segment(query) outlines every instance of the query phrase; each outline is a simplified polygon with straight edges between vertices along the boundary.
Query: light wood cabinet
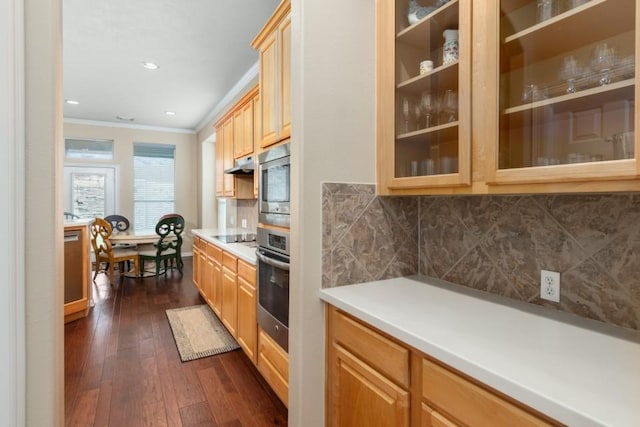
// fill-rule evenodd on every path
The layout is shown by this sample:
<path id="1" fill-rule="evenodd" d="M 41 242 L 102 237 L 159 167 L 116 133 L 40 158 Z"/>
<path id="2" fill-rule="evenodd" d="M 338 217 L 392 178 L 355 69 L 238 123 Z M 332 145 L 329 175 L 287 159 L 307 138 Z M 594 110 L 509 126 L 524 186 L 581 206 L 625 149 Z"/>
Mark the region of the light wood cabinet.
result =
<path id="1" fill-rule="evenodd" d="M 432 12 L 417 23 L 409 24 L 407 14 L 408 0 L 384 0 L 377 3 L 378 70 L 377 91 L 378 96 L 377 111 L 378 187 L 381 194 L 390 194 L 400 189 L 468 186 L 471 181 L 471 61 L 471 0 L 453 0 Z M 444 30 L 458 30 L 458 57 L 443 54 Z M 432 61 L 434 69 L 420 73 L 420 63 L 427 60 Z"/>
<path id="2" fill-rule="evenodd" d="M 635 70 L 638 55 L 637 28 L 639 17 L 637 0 L 553 1 L 555 7 L 546 12 L 533 0 L 503 0 L 495 2 L 472 2 L 468 0 L 452 0 L 411 26 L 407 20 L 407 0 L 378 1 L 377 39 L 378 59 L 378 116 L 377 149 L 378 191 L 382 194 L 460 194 L 640 191 L 639 141 L 634 132 L 639 119 L 635 107 Z M 415 113 L 416 95 L 454 85 L 457 79 L 458 123 L 439 123 L 426 129 L 414 119 L 425 115 Z M 440 50 L 433 50 L 434 43 L 442 43 L 441 26 L 454 27 L 456 18 L 459 31 L 459 60 L 448 65 L 439 65 Z M 419 60 L 436 58 L 433 70 L 419 75 Z M 443 173 L 447 165 L 453 167 L 453 173 Z M 457 155 L 457 171 L 451 160 Z"/>
<path id="3" fill-rule="evenodd" d="M 468 426 L 550 426 L 559 424 L 536 412 L 439 362 L 431 357 L 398 341 L 333 307 L 327 307 L 327 380 L 326 384 L 327 426 L 345 425 L 439 427 Z"/>
<path id="4" fill-rule="evenodd" d="M 216 161 L 216 197 L 228 197 L 240 199 L 255 199 L 255 192 L 254 175 L 241 175 L 225 174 L 224 170 L 232 167 L 237 158 L 248 156 L 254 154 L 255 140 L 255 99 L 259 94 L 258 85 L 244 95 L 216 124 L 216 147 L 215 151 Z"/>
<path id="5" fill-rule="evenodd" d="M 212 265 L 210 295 L 209 303 L 212 309 L 217 316 L 221 318 L 222 312 L 222 250 L 215 245 L 211 245 L 211 255 Z"/>
<path id="6" fill-rule="evenodd" d="M 202 295 L 201 286 L 200 271 L 200 250 L 201 240 L 198 236 L 193 236 L 193 244 L 192 249 L 193 257 L 192 255 L 193 264 L 192 268 L 193 278 L 192 280 L 194 284 L 199 290 Z"/>
<path id="7" fill-rule="evenodd" d="M 258 342 L 257 365 L 259 371 L 277 395 L 287 407 L 288 404 L 288 377 L 289 362 L 288 355 L 268 334 L 258 327 Z"/>
<path id="8" fill-rule="evenodd" d="M 633 134 L 639 117 L 634 108 L 636 90 L 635 75 L 637 41 L 638 3 L 634 0 L 594 0 L 587 2 L 567 2 L 566 7 L 552 10 L 541 16 L 534 2 L 503 0 L 484 8 L 485 18 L 496 24 L 484 40 L 487 45 L 498 46 L 485 59 L 494 77 L 487 82 L 488 93 L 498 95 L 487 99 L 492 125 L 486 131 L 488 146 L 488 182 L 493 185 L 591 182 L 634 179 L 638 176 L 639 164 L 633 150 L 618 153 L 615 148 L 624 144 L 621 140 L 628 139 L 630 148 L 639 146 Z"/>
<path id="9" fill-rule="evenodd" d="M 371 329 L 335 310 L 329 310 L 327 318 L 329 334 L 328 347 L 328 365 L 329 385 L 327 389 L 327 406 L 329 425 L 335 426 L 350 425 L 393 426 L 408 426 L 410 405 L 409 396 L 409 363 L 410 359 L 408 350 Z"/>
<path id="10" fill-rule="evenodd" d="M 252 42 L 251 46 L 259 51 L 260 73 L 260 111 L 261 117 L 260 138 L 260 147 L 266 147 L 290 137 L 291 119 L 290 109 L 291 87 L 291 35 L 290 0 L 283 0 L 269 20 Z"/>
<path id="11" fill-rule="evenodd" d="M 237 258 L 223 250 L 222 275 L 222 299 L 221 320 L 234 338 L 237 338 Z"/>
<path id="12" fill-rule="evenodd" d="M 237 340 L 251 361 L 255 364 L 257 363 L 257 311 L 256 276 L 256 268 L 242 260 L 238 260 L 238 268 L 237 279 L 238 283 L 237 296 Z"/>
<path id="13" fill-rule="evenodd" d="M 90 256 L 89 231 L 87 225 L 66 225 L 64 229 L 64 319 L 65 323 L 84 317 L 88 314 L 90 303 L 90 291 L 89 286 L 91 274 L 92 273 Z"/>

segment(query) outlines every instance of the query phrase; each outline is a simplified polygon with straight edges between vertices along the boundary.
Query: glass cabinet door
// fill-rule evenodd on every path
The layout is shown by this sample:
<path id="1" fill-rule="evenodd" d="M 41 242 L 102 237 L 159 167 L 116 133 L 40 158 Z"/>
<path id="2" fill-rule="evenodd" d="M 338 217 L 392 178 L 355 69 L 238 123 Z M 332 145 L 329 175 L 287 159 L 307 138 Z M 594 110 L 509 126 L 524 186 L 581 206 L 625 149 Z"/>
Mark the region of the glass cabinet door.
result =
<path id="1" fill-rule="evenodd" d="M 637 177 L 635 125 L 635 67 L 637 54 L 636 31 L 636 0 L 500 0 L 496 11 L 498 29 L 498 103 L 497 144 L 489 175 L 494 183 L 579 181 Z"/>
<path id="2" fill-rule="evenodd" d="M 381 0 L 377 5 L 378 69 L 377 79 L 378 109 L 378 191 L 382 194 L 392 194 L 395 190 L 458 186 L 470 184 L 470 148 L 471 14 L 471 0 L 412 1 L 406 0 Z"/>

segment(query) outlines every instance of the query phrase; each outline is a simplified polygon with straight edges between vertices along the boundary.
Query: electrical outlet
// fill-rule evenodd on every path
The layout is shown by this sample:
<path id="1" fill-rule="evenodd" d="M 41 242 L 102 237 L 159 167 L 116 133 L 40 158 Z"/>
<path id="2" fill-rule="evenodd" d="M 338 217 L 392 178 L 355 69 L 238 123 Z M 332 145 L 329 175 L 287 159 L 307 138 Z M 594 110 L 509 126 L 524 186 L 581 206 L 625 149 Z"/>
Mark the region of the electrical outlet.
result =
<path id="1" fill-rule="evenodd" d="M 541 298 L 547 300 L 556 302 L 560 302 L 560 273 L 546 270 L 541 270 L 540 293 Z"/>
<path id="2" fill-rule="evenodd" d="M 241 228 L 247 228 L 247 220 L 245 219 L 241 219 Z"/>

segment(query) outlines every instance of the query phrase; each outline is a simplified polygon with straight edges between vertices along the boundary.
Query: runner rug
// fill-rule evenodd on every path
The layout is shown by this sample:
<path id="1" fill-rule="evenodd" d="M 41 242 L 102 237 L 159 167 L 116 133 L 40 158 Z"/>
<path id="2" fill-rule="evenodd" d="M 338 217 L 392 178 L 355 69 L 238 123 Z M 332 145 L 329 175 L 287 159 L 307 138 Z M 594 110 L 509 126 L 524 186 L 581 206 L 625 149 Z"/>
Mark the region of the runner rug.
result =
<path id="1" fill-rule="evenodd" d="M 181 359 L 184 362 L 231 351 L 239 348 L 238 344 L 221 323 L 208 305 L 199 305 L 166 310 L 166 312 Z"/>

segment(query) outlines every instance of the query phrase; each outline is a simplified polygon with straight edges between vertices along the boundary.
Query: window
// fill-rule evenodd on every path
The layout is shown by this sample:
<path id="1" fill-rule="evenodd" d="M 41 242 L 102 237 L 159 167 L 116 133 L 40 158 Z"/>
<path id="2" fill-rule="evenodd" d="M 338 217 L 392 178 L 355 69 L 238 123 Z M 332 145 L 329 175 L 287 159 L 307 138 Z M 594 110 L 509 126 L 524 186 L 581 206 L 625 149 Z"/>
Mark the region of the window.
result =
<path id="1" fill-rule="evenodd" d="M 64 211 L 72 213 L 82 218 L 88 218 L 103 217 L 116 212 L 116 190 L 117 166 L 68 165 L 64 167 Z"/>
<path id="2" fill-rule="evenodd" d="M 80 139 L 68 138 L 65 141 L 65 157 L 68 159 L 81 159 L 104 160 L 113 160 L 113 140 Z"/>
<path id="3" fill-rule="evenodd" d="M 175 145 L 169 145 L 138 143 L 134 143 L 134 231 L 139 232 L 155 232 L 155 226 L 161 216 L 175 211 Z"/>

